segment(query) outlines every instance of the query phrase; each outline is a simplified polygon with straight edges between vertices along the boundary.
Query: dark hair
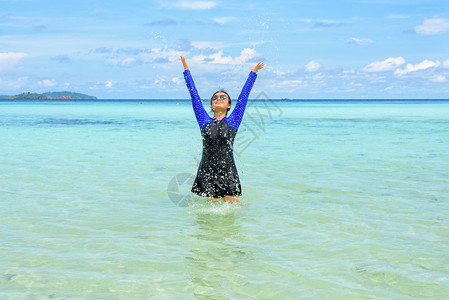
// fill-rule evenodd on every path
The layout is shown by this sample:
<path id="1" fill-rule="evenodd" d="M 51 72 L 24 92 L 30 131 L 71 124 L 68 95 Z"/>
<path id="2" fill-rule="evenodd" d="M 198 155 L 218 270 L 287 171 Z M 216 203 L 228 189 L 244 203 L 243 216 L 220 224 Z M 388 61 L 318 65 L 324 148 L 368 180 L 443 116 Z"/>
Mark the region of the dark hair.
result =
<path id="1" fill-rule="evenodd" d="M 231 104 L 231 99 L 229 95 L 225 90 L 221 89 L 222 90 L 217 91 L 212 95 L 211 100 L 211 106 L 212 104 L 212 98 L 218 93 L 223 93 L 227 95 L 229 102 L 230 106 Z M 226 113 L 231 109 L 229 108 L 228 108 Z"/>

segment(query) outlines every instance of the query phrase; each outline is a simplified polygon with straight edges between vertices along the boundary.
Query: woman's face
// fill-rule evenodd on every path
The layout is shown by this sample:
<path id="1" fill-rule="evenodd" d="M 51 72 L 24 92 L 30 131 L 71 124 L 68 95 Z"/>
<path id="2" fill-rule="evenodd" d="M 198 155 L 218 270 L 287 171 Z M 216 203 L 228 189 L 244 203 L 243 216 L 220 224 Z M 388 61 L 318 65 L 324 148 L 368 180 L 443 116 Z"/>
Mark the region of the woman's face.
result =
<path id="1" fill-rule="evenodd" d="M 219 108 L 221 110 L 227 111 L 227 109 L 231 107 L 231 104 L 229 103 L 229 99 L 227 95 L 225 93 L 221 92 L 217 92 L 212 98 L 211 104 L 211 108 L 214 112 L 215 108 Z"/>

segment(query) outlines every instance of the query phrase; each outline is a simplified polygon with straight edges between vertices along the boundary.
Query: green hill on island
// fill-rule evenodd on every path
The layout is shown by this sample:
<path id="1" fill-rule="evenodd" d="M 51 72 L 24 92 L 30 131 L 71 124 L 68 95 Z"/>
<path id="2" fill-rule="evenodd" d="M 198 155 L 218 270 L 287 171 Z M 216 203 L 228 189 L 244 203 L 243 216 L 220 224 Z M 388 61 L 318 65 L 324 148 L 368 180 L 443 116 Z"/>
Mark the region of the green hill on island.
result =
<path id="1" fill-rule="evenodd" d="M 12 96 L 0 95 L 0 99 L 7 99 L 16 100 L 14 99 L 26 100 L 30 99 L 34 100 L 38 100 L 43 99 L 41 100 L 50 99 L 86 99 L 95 100 L 98 98 L 94 96 L 91 96 L 79 93 L 76 93 L 65 91 L 62 92 L 47 92 L 42 94 L 34 93 L 27 92 Z"/>

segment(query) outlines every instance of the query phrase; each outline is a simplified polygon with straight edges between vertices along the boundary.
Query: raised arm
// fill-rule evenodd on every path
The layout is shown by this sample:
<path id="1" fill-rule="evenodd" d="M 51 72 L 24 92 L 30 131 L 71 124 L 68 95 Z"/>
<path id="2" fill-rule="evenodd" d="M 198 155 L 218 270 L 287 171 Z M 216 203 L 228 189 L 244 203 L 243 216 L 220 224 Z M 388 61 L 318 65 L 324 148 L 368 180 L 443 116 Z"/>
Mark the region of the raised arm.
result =
<path id="1" fill-rule="evenodd" d="M 264 64 L 263 62 L 260 62 L 256 64 L 252 69 L 253 72 L 257 73 L 259 70 L 263 68 Z"/>
<path id="2" fill-rule="evenodd" d="M 242 121 L 248 98 L 255 81 L 257 77 L 257 72 L 264 67 L 264 62 L 260 62 L 254 66 L 251 71 L 246 81 L 238 98 L 237 102 L 233 111 L 228 118 L 229 124 L 237 131 Z"/>
<path id="3" fill-rule="evenodd" d="M 188 70 L 189 68 L 185 58 L 186 57 L 180 56 L 182 62 L 184 67 L 184 70 Z"/>
<path id="4" fill-rule="evenodd" d="M 183 64 L 184 68 L 184 75 L 185 81 L 191 97 L 193 109 L 200 128 L 200 129 L 211 119 L 206 111 L 203 106 L 200 98 L 197 91 L 188 66 L 184 57 L 181 55 L 181 60 Z"/>

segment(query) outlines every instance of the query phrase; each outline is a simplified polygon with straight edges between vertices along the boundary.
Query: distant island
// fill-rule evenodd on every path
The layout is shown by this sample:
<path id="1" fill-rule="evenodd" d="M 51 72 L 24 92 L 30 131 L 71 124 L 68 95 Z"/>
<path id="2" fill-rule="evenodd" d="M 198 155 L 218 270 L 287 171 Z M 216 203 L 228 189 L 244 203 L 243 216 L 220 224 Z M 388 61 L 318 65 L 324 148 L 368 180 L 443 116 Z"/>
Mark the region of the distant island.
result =
<path id="1" fill-rule="evenodd" d="M 28 99 L 35 100 L 42 100 L 65 99 L 71 100 L 78 99 L 85 99 L 96 100 L 97 97 L 83 94 L 79 93 L 76 93 L 65 91 L 61 92 L 47 92 L 42 94 L 36 93 L 27 92 L 12 96 L 0 95 L 0 99 L 7 100 L 30 100 Z"/>

